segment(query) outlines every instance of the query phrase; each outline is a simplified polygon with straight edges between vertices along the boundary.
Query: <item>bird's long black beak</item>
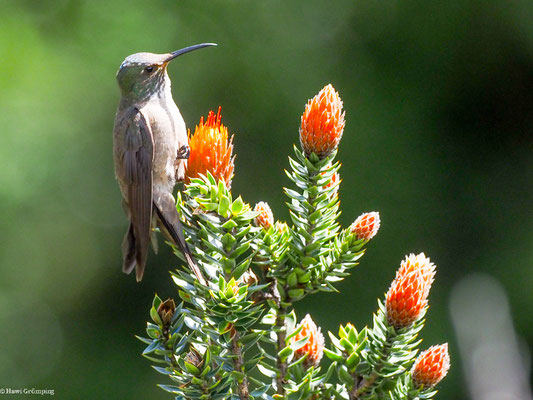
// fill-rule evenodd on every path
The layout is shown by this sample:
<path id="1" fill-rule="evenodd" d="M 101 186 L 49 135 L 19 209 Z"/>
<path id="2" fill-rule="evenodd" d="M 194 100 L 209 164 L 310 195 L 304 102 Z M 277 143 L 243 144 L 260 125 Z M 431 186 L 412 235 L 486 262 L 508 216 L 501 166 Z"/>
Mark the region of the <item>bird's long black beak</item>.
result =
<path id="1" fill-rule="evenodd" d="M 218 45 L 214 43 L 201 43 L 203 44 L 199 44 L 191 46 L 169 53 L 169 57 L 165 60 L 165 62 L 169 62 L 179 56 L 192 51 L 206 47 L 214 46 Z"/>

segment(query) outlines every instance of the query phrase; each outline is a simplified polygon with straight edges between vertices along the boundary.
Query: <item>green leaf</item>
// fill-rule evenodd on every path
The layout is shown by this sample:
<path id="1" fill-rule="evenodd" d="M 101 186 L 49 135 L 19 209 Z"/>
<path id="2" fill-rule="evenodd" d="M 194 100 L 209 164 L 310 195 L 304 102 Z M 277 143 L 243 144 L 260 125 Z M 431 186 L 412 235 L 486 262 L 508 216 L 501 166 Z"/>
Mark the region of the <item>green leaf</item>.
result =
<path id="1" fill-rule="evenodd" d="M 332 343 L 335 347 L 339 349 L 343 349 L 343 347 L 340 342 L 339 339 L 336 338 L 334 334 L 329 331 L 328 330 L 328 334 Z"/>
<path id="2" fill-rule="evenodd" d="M 157 386 L 166 391 L 170 393 L 177 394 L 181 394 L 182 392 L 183 391 L 179 388 L 174 386 L 159 384 Z"/>
<path id="3" fill-rule="evenodd" d="M 269 378 L 275 378 L 277 374 L 275 370 L 269 365 L 265 363 L 261 362 L 257 365 L 257 366 L 260 372 L 264 375 Z"/>
<path id="4" fill-rule="evenodd" d="M 203 208 L 207 211 L 214 211 L 218 209 L 219 205 L 218 203 L 210 202 L 208 203 L 206 203 L 202 204 L 202 208 Z"/>
<path id="5" fill-rule="evenodd" d="M 223 334 L 230 330 L 231 325 L 232 324 L 226 321 L 221 321 L 218 325 L 218 332 L 221 334 Z"/>
<path id="6" fill-rule="evenodd" d="M 303 325 L 299 325 L 296 329 L 292 330 L 290 334 L 286 336 L 285 341 L 288 344 L 292 338 L 300 333 L 303 329 Z"/>
<path id="7" fill-rule="evenodd" d="M 237 227 L 238 225 L 233 219 L 229 219 L 229 220 L 225 222 L 222 226 L 222 228 L 228 231 Z"/>
<path id="8" fill-rule="evenodd" d="M 295 351 L 299 349 L 305 345 L 309 340 L 309 336 L 305 336 L 305 337 L 294 342 L 290 343 L 290 345 L 289 345 L 292 350 Z"/>
<path id="9" fill-rule="evenodd" d="M 286 297 L 286 292 L 282 284 L 278 281 L 277 285 L 277 289 L 280 295 L 281 299 L 285 299 Z"/>
<path id="10" fill-rule="evenodd" d="M 205 363 L 206 365 L 204 369 L 202 371 L 201 375 L 199 376 L 204 377 L 205 377 L 211 370 L 212 369 L 210 365 L 207 365 L 207 363 Z"/>
<path id="11" fill-rule="evenodd" d="M 205 365 L 209 365 L 211 360 L 211 352 L 208 347 L 203 357 L 204 359 L 204 363 Z"/>
<path id="12" fill-rule="evenodd" d="M 254 398 L 260 398 L 270 389 L 271 385 L 269 384 L 267 385 L 261 386 L 256 389 L 249 394 Z"/>
<path id="13" fill-rule="evenodd" d="M 291 289 L 287 291 L 289 296 L 292 300 L 298 300 L 304 297 L 305 292 L 304 289 Z"/>
<path id="14" fill-rule="evenodd" d="M 159 326 L 149 323 L 147 327 L 146 331 L 150 338 L 154 339 L 158 339 L 162 334 L 161 329 Z"/>
<path id="15" fill-rule="evenodd" d="M 136 338 L 146 344 L 151 344 L 152 342 L 152 340 L 147 338 L 141 337 L 137 335 L 135 335 Z"/>
<path id="16" fill-rule="evenodd" d="M 338 333 L 340 338 L 346 338 L 348 335 L 345 329 L 341 324 L 339 327 L 339 333 Z"/>
<path id="17" fill-rule="evenodd" d="M 299 193 L 293 190 L 286 188 L 284 188 L 286 195 L 291 198 L 300 201 L 304 201 L 307 199 Z"/>
<path id="18" fill-rule="evenodd" d="M 238 381 L 236 382 L 242 383 L 244 379 L 246 376 L 243 372 L 234 370 L 232 373 L 231 373 L 234 379 Z"/>
<path id="19" fill-rule="evenodd" d="M 324 349 L 324 354 L 330 359 L 334 361 L 342 362 L 344 361 L 344 357 L 342 355 L 335 352 L 331 351 L 327 349 Z"/>
<path id="20" fill-rule="evenodd" d="M 288 368 L 289 370 L 295 367 L 295 366 L 303 364 L 306 359 L 308 358 L 308 354 L 305 354 L 305 355 L 299 358 L 288 365 Z M 292 371 L 294 372 L 298 371 L 296 370 L 297 371 Z"/>
<path id="21" fill-rule="evenodd" d="M 167 364 L 167 361 L 164 359 L 157 358 L 152 356 L 150 356 L 147 354 L 142 354 L 142 356 L 152 362 L 158 363 L 161 364 Z"/>
<path id="22" fill-rule="evenodd" d="M 240 196 L 232 203 L 231 207 L 231 211 L 234 216 L 238 215 L 243 210 L 244 204 L 244 203 L 241 196 Z"/>
<path id="23" fill-rule="evenodd" d="M 365 347 L 367 343 L 366 337 L 358 344 L 355 350 L 356 353 L 360 354 L 360 353 Z"/>
<path id="24" fill-rule="evenodd" d="M 309 281 L 311 277 L 312 273 L 313 272 L 309 271 L 303 274 L 298 277 L 298 282 L 302 284 L 309 282 Z"/>
<path id="25" fill-rule="evenodd" d="M 351 342 L 349 343 L 355 344 L 358 342 L 357 337 L 357 332 L 355 328 L 351 328 L 353 329 L 350 329 L 349 334 L 347 339 Z"/>
<path id="26" fill-rule="evenodd" d="M 238 257 L 247 251 L 250 247 L 250 242 L 247 242 L 243 243 L 232 252 L 229 256 L 229 257 L 234 259 Z"/>
<path id="27" fill-rule="evenodd" d="M 202 180 L 205 181 L 206 181 L 212 185 L 215 186 L 217 185 L 217 182 L 213 175 L 208 171 L 206 176 L 207 180 L 205 179 Z"/>
<path id="28" fill-rule="evenodd" d="M 336 362 L 332 362 L 334 363 L 331 363 L 324 377 L 324 381 L 327 382 L 329 381 L 334 371 L 336 366 Z"/>
<path id="29" fill-rule="evenodd" d="M 301 259 L 301 261 L 304 267 L 307 266 L 313 265 L 317 263 L 317 261 L 316 259 L 312 257 L 306 256 Z"/>
<path id="30" fill-rule="evenodd" d="M 160 367 L 156 366 L 152 366 L 152 368 L 161 374 L 169 376 L 172 373 L 168 370 L 170 369 Z"/>
<path id="31" fill-rule="evenodd" d="M 346 361 L 347 364 L 351 371 L 354 371 L 360 361 L 360 357 L 358 353 L 355 352 L 351 354 Z"/>
<path id="32" fill-rule="evenodd" d="M 229 274 L 234 270 L 236 262 L 236 260 L 230 258 L 224 257 L 220 260 L 220 264 L 221 264 L 223 268 L 225 273 Z"/>
<path id="33" fill-rule="evenodd" d="M 197 367 L 190 363 L 186 361 L 184 361 L 184 364 L 188 372 L 196 376 L 199 375 L 200 375 L 200 371 Z"/>
<path id="34" fill-rule="evenodd" d="M 226 233 L 222 238 L 221 240 L 222 244 L 223 245 L 225 250 L 228 251 L 231 249 L 236 242 L 236 240 L 232 234 L 228 233 Z M 228 222 L 231 221 L 233 220 L 228 220 Z"/>
<path id="35" fill-rule="evenodd" d="M 298 278 L 295 271 L 294 271 L 290 273 L 287 278 L 287 285 L 291 288 L 297 287 L 298 285 Z"/>
<path id="36" fill-rule="evenodd" d="M 217 387 L 222 381 L 220 380 L 216 380 L 214 384 L 209 387 L 208 390 L 211 391 Z"/>
<path id="37" fill-rule="evenodd" d="M 196 385 L 200 386 L 205 382 L 201 379 L 196 377 L 192 377 L 191 382 L 192 383 Z"/>
<path id="38" fill-rule="evenodd" d="M 293 309 L 290 313 L 285 316 L 286 326 L 287 326 L 287 330 L 291 331 L 294 327 L 296 324 L 297 318 L 296 320 L 296 315 L 294 310 Z M 281 285 L 278 285 L 278 289 L 279 287 Z"/>
<path id="39" fill-rule="evenodd" d="M 340 341 L 341 344 L 348 353 L 349 353 L 353 352 L 355 348 L 353 344 L 348 340 L 345 338 L 341 338 Z"/>
<path id="40" fill-rule="evenodd" d="M 307 217 L 309 218 L 310 223 L 314 224 L 318 219 L 322 217 L 322 213 L 321 210 L 317 210 Z"/>
<path id="41" fill-rule="evenodd" d="M 228 197 L 224 196 L 221 197 L 218 207 L 218 214 L 227 219 L 230 215 L 230 201 Z"/>
<path id="42" fill-rule="evenodd" d="M 338 374 L 339 380 L 347 386 L 349 390 L 353 389 L 353 387 L 355 383 L 354 377 L 349 374 L 349 373 L 344 366 L 341 366 L 338 370 Z"/>
<path id="43" fill-rule="evenodd" d="M 154 340 L 150 345 L 146 347 L 142 353 L 143 355 L 151 353 L 157 349 L 161 343 L 160 340 Z"/>
<path id="44" fill-rule="evenodd" d="M 288 357 L 290 357 L 293 353 L 294 351 L 289 345 L 278 352 L 278 356 L 281 361 L 284 362 L 286 361 Z"/>
<path id="45" fill-rule="evenodd" d="M 156 293 L 153 300 L 152 307 L 153 307 L 157 310 L 159 306 L 162 302 L 162 301 Z"/>

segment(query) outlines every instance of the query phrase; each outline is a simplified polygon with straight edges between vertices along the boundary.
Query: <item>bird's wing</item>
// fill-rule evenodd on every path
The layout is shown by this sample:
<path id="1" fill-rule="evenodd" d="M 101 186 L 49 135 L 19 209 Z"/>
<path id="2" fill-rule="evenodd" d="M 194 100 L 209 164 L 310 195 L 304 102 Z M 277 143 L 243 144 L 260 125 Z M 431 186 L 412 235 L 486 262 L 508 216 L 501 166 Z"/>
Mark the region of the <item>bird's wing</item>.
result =
<path id="1" fill-rule="evenodd" d="M 115 145 L 117 161 L 116 166 L 116 173 L 123 187 L 123 193 L 129 210 L 133 243 L 130 243 L 130 258 L 124 253 L 124 270 L 129 273 L 137 263 L 137 279 L 141 278 L 145 266 L 148 252 L 148 245 L 150 240 L 152 213 L 152 165 L 154 150 L 153 135 L 149 124 L 143 112 L 135 107 L 125 112 L 115 135 Z M 132 253 L 136 256 L 131 259 Z"/>

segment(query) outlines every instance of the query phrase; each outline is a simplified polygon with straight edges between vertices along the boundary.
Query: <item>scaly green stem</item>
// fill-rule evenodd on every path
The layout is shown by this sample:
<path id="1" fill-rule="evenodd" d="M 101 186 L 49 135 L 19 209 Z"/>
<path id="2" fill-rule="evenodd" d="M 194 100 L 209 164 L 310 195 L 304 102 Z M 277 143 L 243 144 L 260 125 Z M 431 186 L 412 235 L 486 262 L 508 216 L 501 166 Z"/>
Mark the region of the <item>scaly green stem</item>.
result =
<path id="1" fill-rule="evenodd" d="M 377 365 L 375 365 L 372 372 L 368 378 L 362 379 L 357 382 L 358 378 L 356 377 L 354 388 L 350 394 L 350 400 L 356 400 L 362 398 L 370 393 L 372 389 L 380 385 L 382 381 L 379 374 L 384 365 L 383 360 L 388 360 L 395 336 L 396 335 L 391 335 L 390 331 L 387 331 L 385 343 L 382 352 L 383 356 Z"/>
<path id="2" fill-rule="evenodd" d="M 314 242 L 314 238 L 312 234 L 312 233 L 315 228 L 315 224 L 311 223 L 309 223 L 307 230 L 308 235 L 312 238 L 306 240 L 305 247 L 306 251 L 305 256 L 310 256 L 307 252 L 307 248 Z M 308 202 L 313 208 L 312 210 L 305 210 L 307 211 L 307 215 L 306 216 L 308 221 L 310 220 L 309 216 L 313 214 L 316 211 L 315 196 L 309 195 Z M 311 181 L 316 177 L 317 173 L 310 173 L 309 177 Z"/>

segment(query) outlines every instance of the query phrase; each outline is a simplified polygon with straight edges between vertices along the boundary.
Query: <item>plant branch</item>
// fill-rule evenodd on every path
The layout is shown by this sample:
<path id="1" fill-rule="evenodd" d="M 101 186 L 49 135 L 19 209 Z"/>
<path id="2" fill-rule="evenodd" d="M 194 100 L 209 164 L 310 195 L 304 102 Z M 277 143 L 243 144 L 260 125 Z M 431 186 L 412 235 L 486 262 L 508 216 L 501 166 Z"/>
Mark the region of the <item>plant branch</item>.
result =
<path id="1" fill-rule="evenodd" d="M 365 397 L 371 389 L 380 384 L 380 379 L 379 381 L 380 374 L 379 374 L 384 365 L 383 361 L 388 360 L 394 339 L 395 339 L 395 335 L 391 335 L 389 330 L 387 332 L 382 352 L 381 351 L 382 356 L 379 361 L 374 367 L 371 374 L 366 378 L 362 379 L 357 383 L 358 378 L 356 376 L 356 384 L 350 394 L 350 400 L 354 400 Z"/>
<path id="2" fill-rule="evenodd" d="M 282 306 L 282 301 L 281 296 L 277 288 L 277 280 L 275 280 L 271 287 L 271 292 L 277 306 L 276 315 L 276 329 L 277 333 L 276 354 L 276 365 L 278 372 L 276 378 L 277 393 L 283 395 L 285 391 L 283 386 L 286 382 L 287 368 L 287 363 L 279 358 L 279 352 L 286 347 L 286 335 L 285 320 L 287 313 L 286 307 Z"/>
<path id="3" fill-rule="evenodd" d="M 231 341 L 232 351 L 235 357 L 234 364 L 234 369 L 242 375 L 242 379 L 238 378 L 238 395 L 241 400 L 246 400 L 250 399 L 248 384 L 248 380 L 246 374 L 244 370 L 244 363 L 241 348 L 241 346 L 239 342 L 240 336 L 238 332 L 234 331 Z"/>

